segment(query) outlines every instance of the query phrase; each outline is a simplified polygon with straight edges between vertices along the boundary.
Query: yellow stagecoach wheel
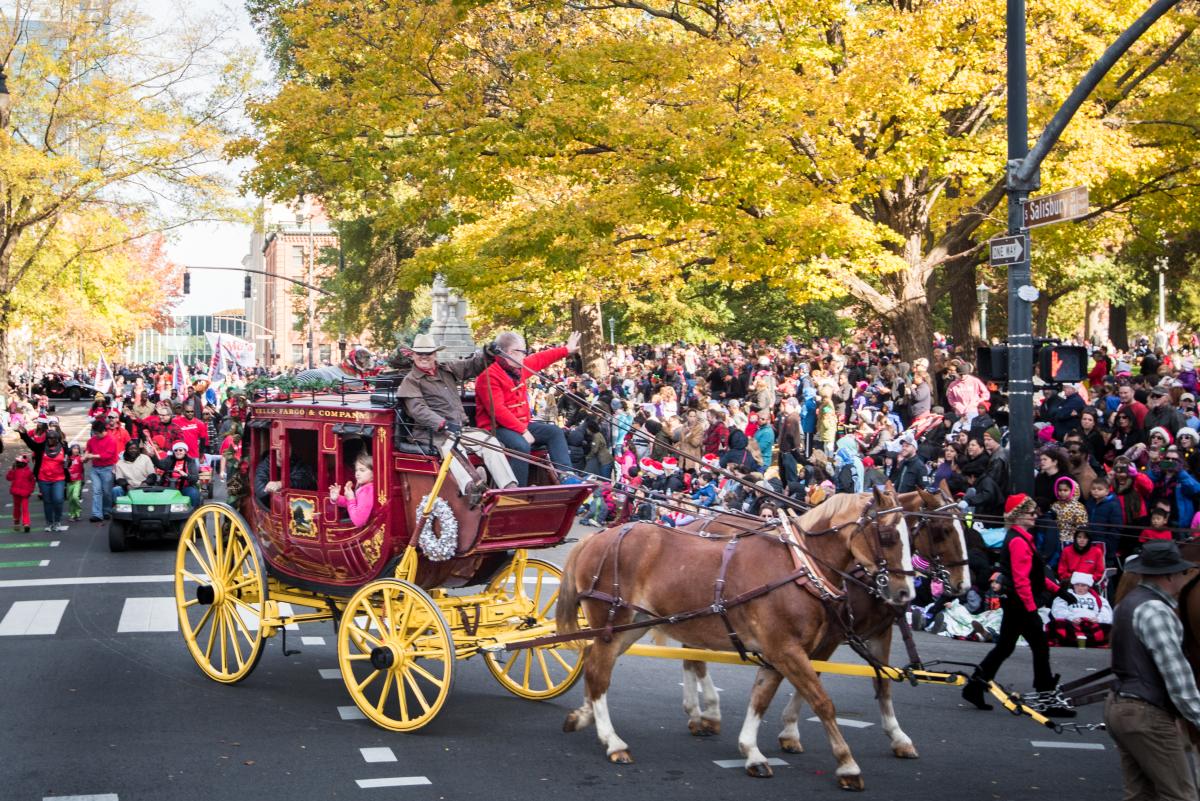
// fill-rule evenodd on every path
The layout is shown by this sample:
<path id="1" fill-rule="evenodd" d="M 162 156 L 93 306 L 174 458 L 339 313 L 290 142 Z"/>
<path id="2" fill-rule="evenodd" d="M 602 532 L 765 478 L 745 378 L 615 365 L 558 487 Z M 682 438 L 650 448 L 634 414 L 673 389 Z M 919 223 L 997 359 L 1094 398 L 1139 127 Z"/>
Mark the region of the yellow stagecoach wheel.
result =
<path id="1" fill-rule="evenodd" d="M 371 720 L 380 726 L 395 731 L 412 731 L 429 723 L 440 711 L 452 687 L 455 653 L 451 631 L 435 602 L 420 588 L 404 580 L 382 579 L 363 586 L 347 603 L 338 630 L 338 660 L 344 682 L 358 708 Z"/>
<path id="2" fill-rule="evenodd" d="M 485 653 L 485 664 L 494 677 L 510 692 L 522 698 L 537 700 L 554 698 L 570 689 L 581 675 L 583 667 L 582 642 L 568 642 L 496 654 Z M 513 602 L 519 587 L 524 599 L 524 609 L 521 613 L 529 625 L 539 625 L 554 619 L 562 572 L 556 565 L 537 559 L 526 559 L 520 577 L 514 573 L 515 560 L 489 583 L 488 592 L 503 602 Z M 586 627 L 587 623 L 580 612 L 580 627 Z"/>
<path id="3" fill-rule="evenodd" d="M 245 521 L 232 507 L 222 503 L 208 503 L 196 510 L 185 524 L 178 546 L 175 573 L 175 594 L 181 632 L 190 653 L 203 672 L 217 682 L 232 684 L 244 679 L 255 667 L 263 652 L 262 608 L 267 594 L 265 574 Z"/>

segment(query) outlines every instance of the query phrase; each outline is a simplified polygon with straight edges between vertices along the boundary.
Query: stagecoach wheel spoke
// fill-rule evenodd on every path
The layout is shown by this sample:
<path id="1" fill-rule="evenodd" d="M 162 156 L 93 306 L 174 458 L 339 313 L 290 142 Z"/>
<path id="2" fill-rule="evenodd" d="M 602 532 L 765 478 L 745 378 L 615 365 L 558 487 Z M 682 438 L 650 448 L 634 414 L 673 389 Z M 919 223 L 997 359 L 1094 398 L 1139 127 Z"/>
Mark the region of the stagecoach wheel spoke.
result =
<path id="1" fill-rule="evenodd" d="M 175 576 L 175 597 L 181 632 L 188 650 L 200 669 L 210 678 L 221 683 L 234 683 L 243 679 L 253 670 L 262 654 L 264 637 L 262 619 L 267 599 L 266 575 L 246 524 L 234 509 L 224 504 L 207 504 L 192 515 L 184 525 L 176 555 Z M 203 630 L 208 626 L 208 638 L 202 640 Z"/>
<path id="2" fill-rule="evenodd" d="M 505 661 L 500 654 L 485 654 L 485 665 L 500 684 L 519 697 L 538 700 L 553 698 L 567 691 L 581 675 L 583 666 L 581 650 L 572 642 L 514 651 Z M 559 591 L 557 582 L 561 580 L 561 569 L 543 560 L 529 558 L 512 562 L 489 584 L 488 593 L 496 598 L 497 603 L 527 602 L 533 625 L 552 624 Z M 557 677 L 558 669 L 552 670 L 546 658 L 547 653 L 562 667 L 562 678 Z M 516 564 L 524 564 L 520 576 L 516 572 Z M 520 676 L 514 669 L 520 658 Z M 523 592 L 526 586 L 532 587 L 532 592 Z M 538 671 L 532 670 L 537 659 Z"/>
<path id="3" fill-rule="evenodd" d="M 382 579 L 364 586 L 348 601 L 338 631 L 339 664 L 347 690 L 365 716 L 382 727 L 398 731 L 411 731 L 426 725 L 437 715 L 451 691 L 455 654 L 451 631 L 436 603 L 420 588 L 404 580 Z M 370 687 L 380 685 L 372 678 L 382 672 L 386 674 L 380 694 L 366 694 Z M 364 630 L 364 626 L 379 628 L 378 638 Z M 396 696 L 395 704 L 388 701 L 394 689 Z M 367 667 L 358 667 L 363 661 L 370 661 Z M 416 664 L 417 659 L 425 660 L 425 664 Z"/>

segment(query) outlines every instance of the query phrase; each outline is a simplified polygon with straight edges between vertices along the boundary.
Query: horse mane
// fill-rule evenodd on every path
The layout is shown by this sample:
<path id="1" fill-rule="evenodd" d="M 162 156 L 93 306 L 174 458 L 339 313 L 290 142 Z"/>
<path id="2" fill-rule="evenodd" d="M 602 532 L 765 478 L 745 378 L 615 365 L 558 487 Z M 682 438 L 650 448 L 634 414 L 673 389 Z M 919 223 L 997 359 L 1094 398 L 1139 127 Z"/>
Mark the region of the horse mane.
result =
<path id="1" fill-rule="evenodd" d="M 804 532 L 815 531 L 822 531 L 848 521 L 839 519 L 839 516 L 849 512 L 856 518 L 859 512 L 859 506 L 862 502 L 861 496 L 853 493 L 835 493 L 820 504 L 807 511 L 797 519 L 797 523 Z"/>

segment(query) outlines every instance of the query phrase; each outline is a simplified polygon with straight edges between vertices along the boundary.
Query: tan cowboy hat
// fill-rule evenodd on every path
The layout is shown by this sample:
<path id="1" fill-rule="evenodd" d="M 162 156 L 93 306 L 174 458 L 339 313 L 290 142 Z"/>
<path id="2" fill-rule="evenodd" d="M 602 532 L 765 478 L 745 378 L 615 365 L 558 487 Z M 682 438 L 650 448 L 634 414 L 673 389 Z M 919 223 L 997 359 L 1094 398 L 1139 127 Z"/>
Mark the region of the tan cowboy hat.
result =
<path id="1" fill-rule="evenodd" d="M 431 335 L 425 334 L 419 334 L 414 338 L 410 349 L 414 354 L 423 355 L 433 354 L 442 350 L 444 346 L 438 345 L 435 339 Z"/>

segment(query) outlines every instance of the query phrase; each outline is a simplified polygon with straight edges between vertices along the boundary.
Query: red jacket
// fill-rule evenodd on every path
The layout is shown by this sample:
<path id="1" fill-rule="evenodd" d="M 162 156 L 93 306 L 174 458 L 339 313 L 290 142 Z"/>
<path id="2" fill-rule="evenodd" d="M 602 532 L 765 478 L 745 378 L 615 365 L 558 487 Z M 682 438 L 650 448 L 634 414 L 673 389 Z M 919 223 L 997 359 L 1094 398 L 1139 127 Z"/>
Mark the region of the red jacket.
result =
<path id="1" fill-rule="evenodd" d="M 1082 572 L 1091 574 L 1097 583 L 1104 577 L 1105 563 L 1102 546 L 1098 543 L 1092 543 L 1084 553 L 1080 554 L 1073 545 L 1067 545 L 1063 548 L 1058 565 L 1058 575 L 1064 581 L 1069 582 L 1071 575 L 1076 572 Z"/>
<path id="2" fill-rule="evenodd" d="M 1037 607 L 1030 580 L 1030 574 L 1033 564 L 1033 555 L 1035 546 L 1032 534 L 1017 526 L 1012 526 L 1012 530 L 1018 535 L 1011 539 L 1009 546 L 1009 554 L 1012 573 L 1011 577 L 1014 589 L 1026 610 L 1030 612 L 1036 611 Z M 1057 593 L 1059 586 L 1047 576 L 1045 580 L 1046 589 L 1052 593 Z"/>
<path id="3" fill-rule="evenodd" d="M 35 486 L 35 480 L 33 472 L 28 465 L 20 468 L 14 465 L 6 474 L 6 478 L 11 484 L 11 492 L 12 496 L 28 497 L 33 494 Z"/>
<path id="4" fill-rule="evenodd" d="M 512 375 L 498 362 L 493 362 L 476 380 L 476 426 L 486 430 L 494 430 L 499 426 L 522 434 L 526 431 L 531 418 L 526 381 L 536 372 L 567 356 L 569 351 L 564 347 L 557 347 L 526 356 L 519 381 L 515 381 Z"/>

